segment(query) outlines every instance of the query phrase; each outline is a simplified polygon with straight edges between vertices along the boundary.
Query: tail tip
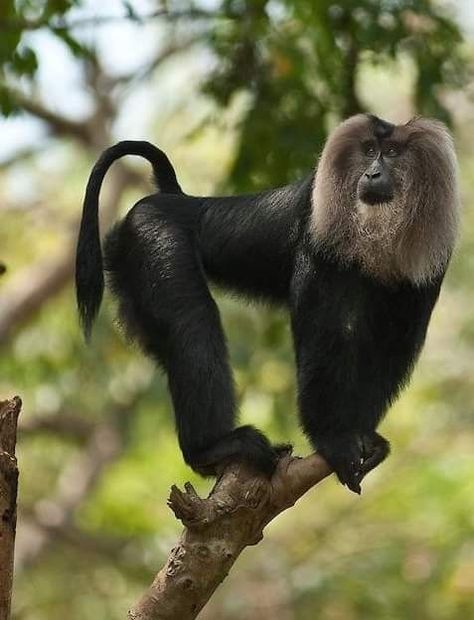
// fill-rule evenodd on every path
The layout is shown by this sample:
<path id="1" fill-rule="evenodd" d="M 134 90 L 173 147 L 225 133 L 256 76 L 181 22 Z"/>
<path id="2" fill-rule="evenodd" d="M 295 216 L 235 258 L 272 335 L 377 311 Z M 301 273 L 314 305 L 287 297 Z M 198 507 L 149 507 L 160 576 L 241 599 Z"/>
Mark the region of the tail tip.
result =
<path id="1" fill-rule="evenodd" d="M 80 305 L 78 306 L 79 316 L 79 322 L 84 339 L 87 344 L 89 344 L 91 339 L 93 325 L 97 315 L 98 309 L 91 311 L 90 308 Z"/>

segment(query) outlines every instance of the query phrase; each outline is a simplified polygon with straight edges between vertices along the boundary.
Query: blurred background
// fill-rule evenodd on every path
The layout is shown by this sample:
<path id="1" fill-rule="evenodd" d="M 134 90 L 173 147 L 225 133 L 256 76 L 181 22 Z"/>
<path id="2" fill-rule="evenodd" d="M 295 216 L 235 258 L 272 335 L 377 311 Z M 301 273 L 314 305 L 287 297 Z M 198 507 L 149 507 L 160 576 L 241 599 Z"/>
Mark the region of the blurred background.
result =
<path id="1" fill-rule="evenodd" d="M 463 235 L 430 327 L 426 346 L 410 387 L 391 411 L 381 430 L 392 441 L 393 455 L 366 480 L 361 498 L 346 491 L 331 477 L 268 527 L 264 542 L 244 553 L 201 617 L 205 620 L 402 620 L 454 620 L 474 617 L 474 216 L 470 205 L 474 191 L 474 5 L 471 1 L 397 0 L 104 0 L 2 0 L 0 8 L 0 262 L 7 268 L 0 280 L 0 399 L 20 394 L 24 401 L 18 450 L 21 470 L 14 609 L 16 620 L 121 619 L 166 558 L 181 529 L 165 505 L 169 486 L 192 480 L 204 494 L 211 485 L 196 479 L 183 463 L 174 434 L 171 408 L 164 378 L 118 332 L 110 299 L 103 306 L 90 347 L 85 346 L 78 328 L 72 284 L 74 250 L 84 188 L 91 167 L 101 150 L 120 139 L 148 139 L 167 151 L 185 191 L 197 194 L 249 191 L 290 182 L 314 167 L 327 133 L 342 118 L 364 109 L 394 122 L 419 112 L 447 121 L 455 133 L 459 156 L 464 207 Z M 294 364 L 286 316 L 217 295 L 228 337 L 244 421 L 258 424 L 275 440 L 294 442 L 297 454 L 310 452 L 296 422 Z M 101 200 L 102 231 L 151 188 L 147 164 L 130 158 L 117 163 L 106 178 Z"/>

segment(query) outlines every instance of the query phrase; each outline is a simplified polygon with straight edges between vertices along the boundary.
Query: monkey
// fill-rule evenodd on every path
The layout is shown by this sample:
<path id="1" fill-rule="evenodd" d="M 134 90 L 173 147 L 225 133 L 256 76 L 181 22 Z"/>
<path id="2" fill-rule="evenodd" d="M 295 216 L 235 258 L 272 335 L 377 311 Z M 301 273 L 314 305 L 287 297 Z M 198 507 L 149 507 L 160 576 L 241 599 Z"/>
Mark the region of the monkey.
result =
<path id="1" fill-rule="evenodd" d="M 104 151 L 93 168 L 86 189 L 77 250 L 76 283 L 78 310 L 85 334 L 88 338 L 102 300 L 105 271 L 108 285 L 118 300 L 119 318 L 129 336 L 166 372 L 179 444 L 186 464 L 202 475 L 218 475 L 229 462 L 243 462 L 270 477 L 286 447 L 272 445 L 261 431 L 250 425 L 236 427 L 236 397 L 220 315 L 208 283 L 256 301 L 280 306 L 288 311 L 295 353 L 299 417 L 304 434 L 348 489 L 360 494 L 362 479 L 389 455 L 389 442 L 377 432 L 379 422 L 407 384 L 424 343 L 428 325 L 457 238 L 459 223 L 459 197 L 456 159 L 452 137 L 442 122 L 418 116 L 398 126 L 370 114 L 358 114 L 342 122 L 329 136 L 314 171 L 291 185 L 247 195 L 196 198 L 183 192 L 166 153 L 146 141 L 123 141 Z M 98 215 L 99 190 L 109 166 L 123 155 L 138 155 L 151 162 L 158 191 L 139 200 L 105 237 L 103 256 L 99 234 Z"/>

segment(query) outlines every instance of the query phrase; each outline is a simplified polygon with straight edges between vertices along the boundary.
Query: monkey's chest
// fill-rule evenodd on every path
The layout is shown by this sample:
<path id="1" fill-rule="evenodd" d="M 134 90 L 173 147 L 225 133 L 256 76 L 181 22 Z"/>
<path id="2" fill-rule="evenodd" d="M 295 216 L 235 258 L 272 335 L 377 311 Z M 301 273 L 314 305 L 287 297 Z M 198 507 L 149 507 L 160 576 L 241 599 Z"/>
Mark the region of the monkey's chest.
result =
<path id="1" fill-rule="evenodd" d="M 363 313 L 360 312 L 358 308 L 350 308 L 340 316 L 339 323 L 339 330 L 342 337 L 347 339 L 352 340 L 356 338 L 357 333 L 361 326 L 361 320 L 363 323 Z"/>
<path id="2" fill-rule="evenodd" d="M 319 340 L 321 348 L 352 375 L 355 371 L 359 378 L 369 381 L 382 374 L 402 375 L 416 357 L 423 343 L 431 309 L 424 301 L 405 288 L 391 290 L 384 287 L 378 287 L 364 281 L 340 282 L 335 281 L 332 291 L 330 287 L 326 287 L 320 298 L 321 303 L 318 310 Z"/>

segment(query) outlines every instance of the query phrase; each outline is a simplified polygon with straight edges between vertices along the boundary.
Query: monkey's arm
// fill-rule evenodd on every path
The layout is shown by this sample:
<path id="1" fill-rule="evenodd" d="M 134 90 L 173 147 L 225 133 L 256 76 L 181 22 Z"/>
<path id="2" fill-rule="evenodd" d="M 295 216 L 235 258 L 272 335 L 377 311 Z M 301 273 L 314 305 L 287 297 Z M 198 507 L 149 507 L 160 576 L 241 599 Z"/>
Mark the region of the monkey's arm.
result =
<path id="1" fill-rule="evenodd" d="M 370 358 L 371 353 L 363 336 L 352 332 L 356 327 L 349 322 L 350 310 L 353 306 L 354 287 L 348 287 L 344 279 L 339 279 L 337 272 L 327 273 L 323 264 L 315 264 L 310 254 L 298 257 L 290 302 L 294 342 L 297 365 L 299 409 L 303 428 L 312 445 L 326 460 L 338 476 L 339 480 L 355 492 L 360 493 L 360 482 L 365 474 L 381 462 L 388 454 L 388 443 L 374 431 L 384 408 L 378 403 L 378 388 L 376 382 L 365 381 L 361 369 L 361 357 Z"/>

